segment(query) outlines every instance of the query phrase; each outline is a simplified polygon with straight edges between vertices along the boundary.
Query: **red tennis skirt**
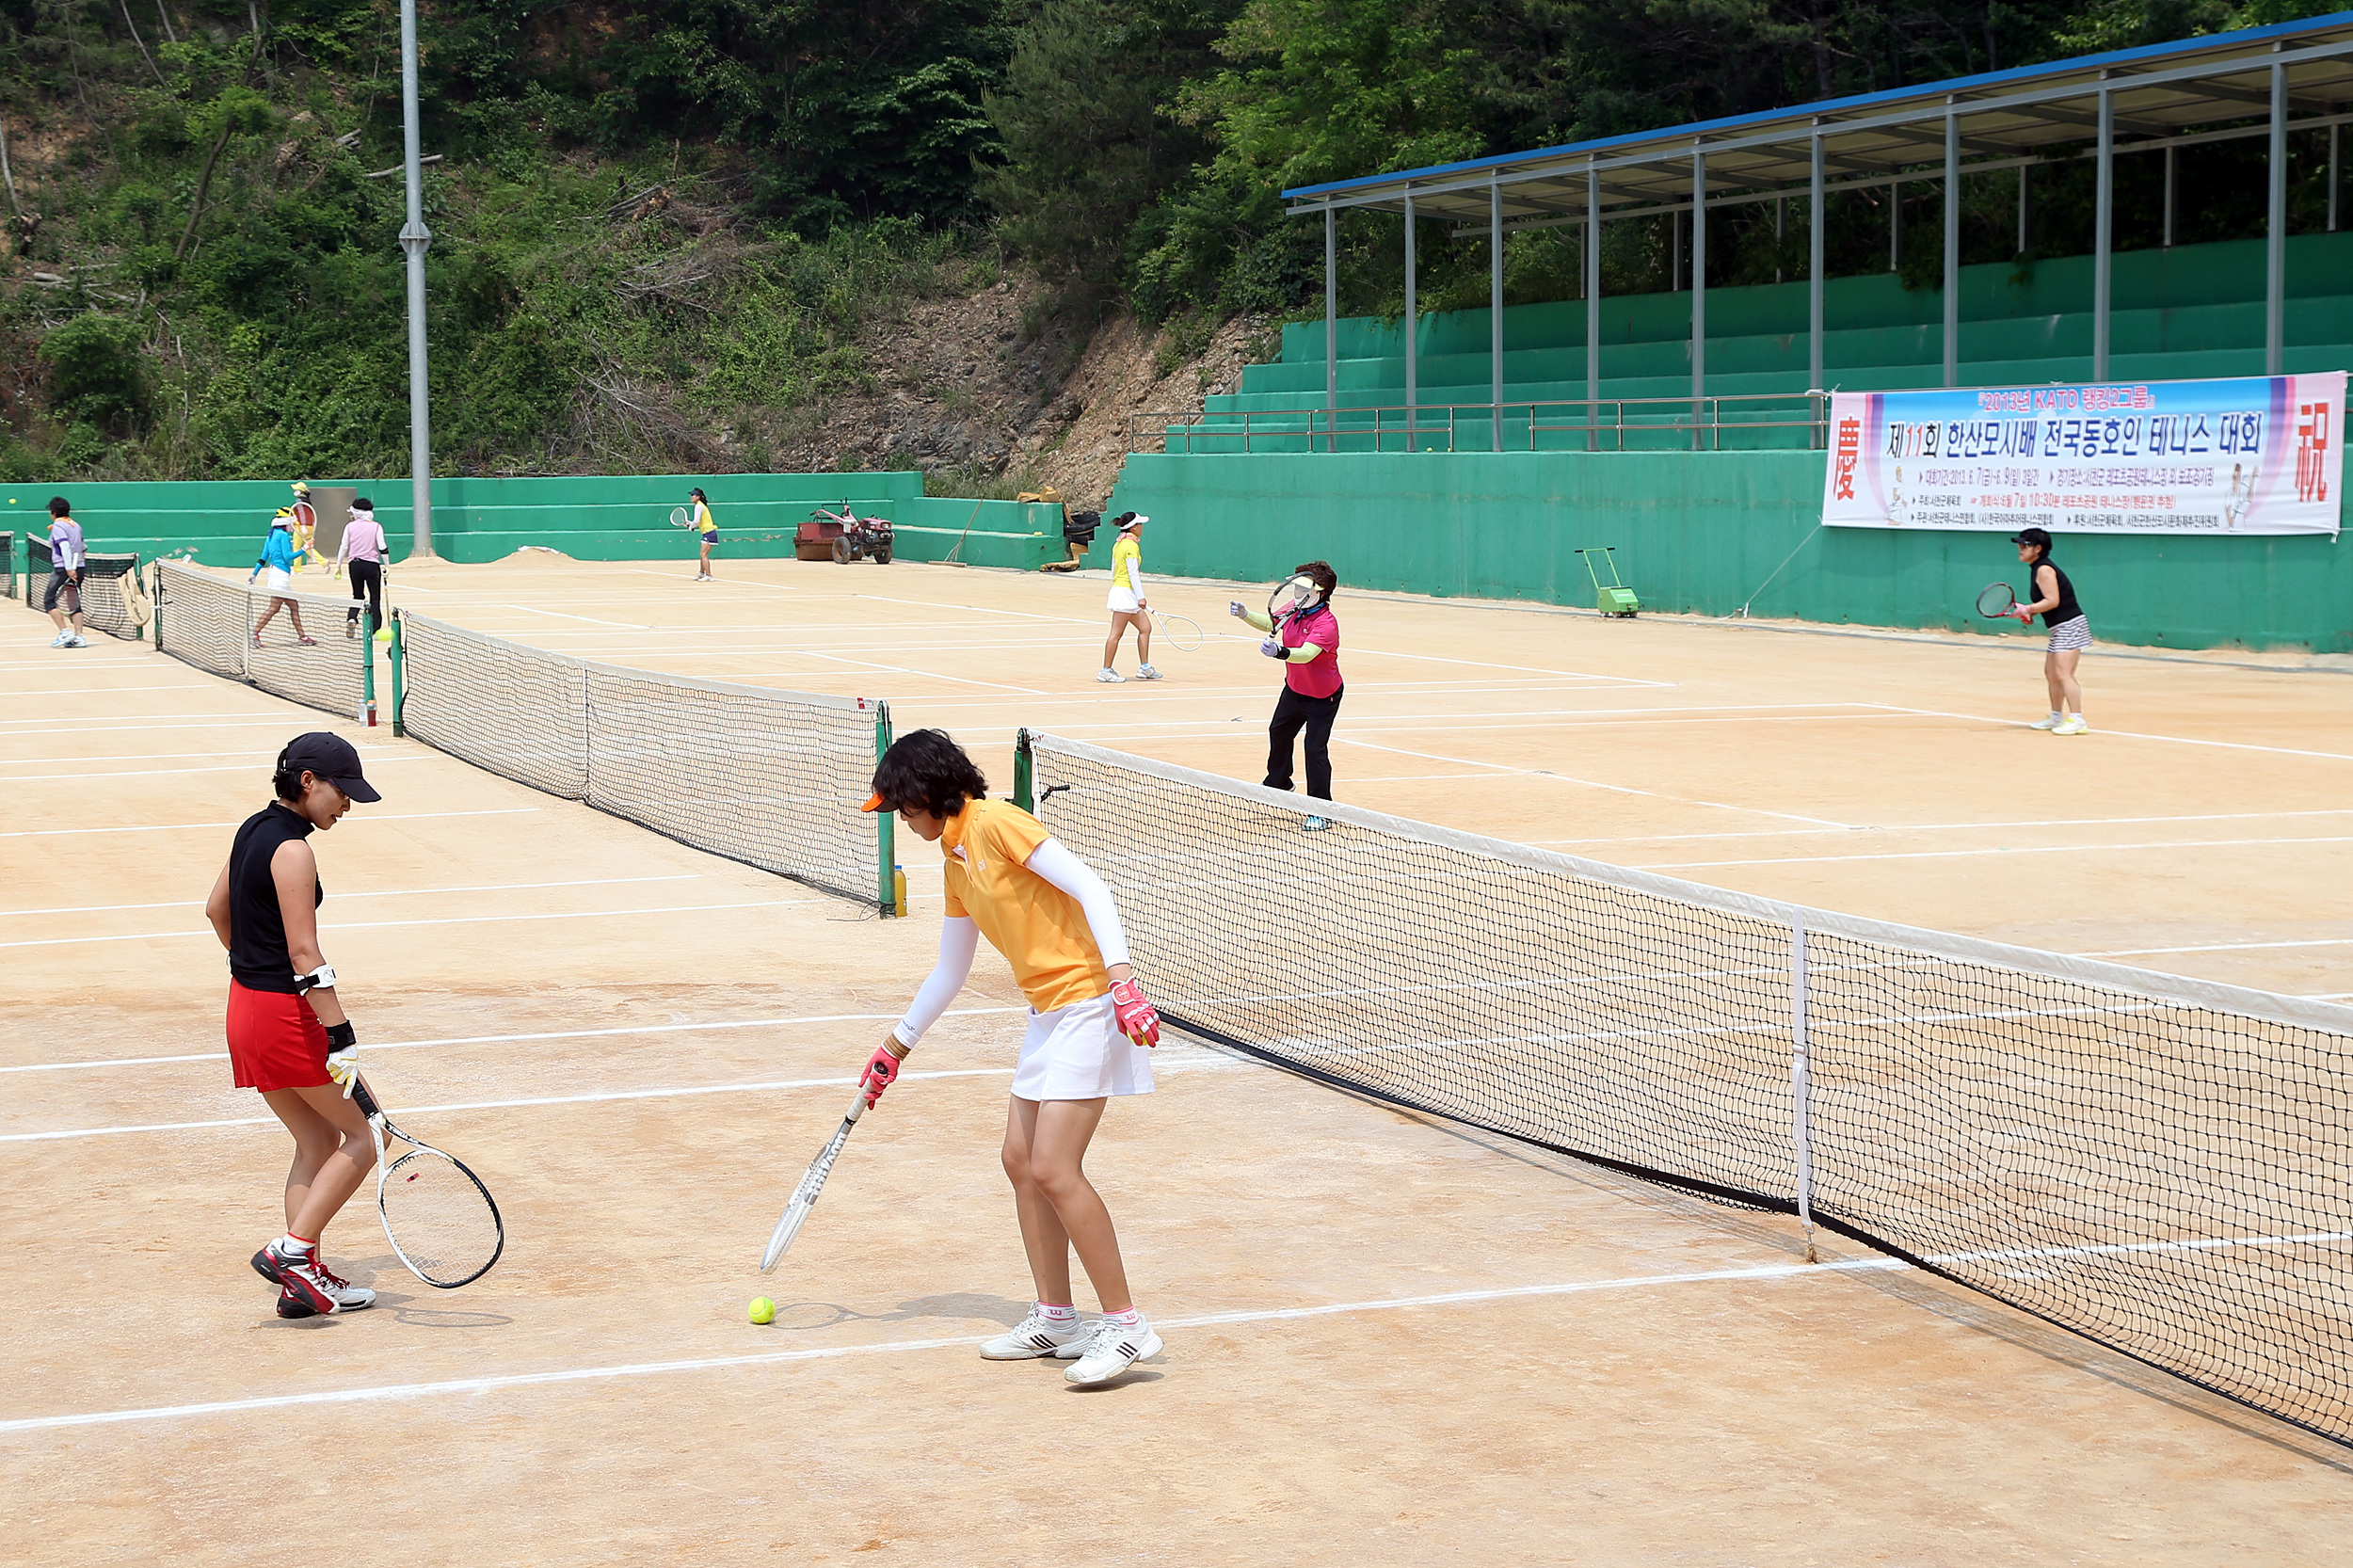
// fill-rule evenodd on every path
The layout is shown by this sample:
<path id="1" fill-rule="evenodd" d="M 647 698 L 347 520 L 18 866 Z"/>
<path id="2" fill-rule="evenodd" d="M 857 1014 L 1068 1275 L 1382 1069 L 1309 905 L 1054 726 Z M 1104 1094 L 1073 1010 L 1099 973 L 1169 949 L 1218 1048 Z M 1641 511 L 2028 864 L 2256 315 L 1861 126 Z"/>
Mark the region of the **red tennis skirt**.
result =
<path id="1" fill-rule="evenodd" d="M 326 1032 L 307 1000 L 296 994 L 251 990 L 232 979 L 227 1009 L 226 1033 L 236 1086 L 264 1092 L 323 1085 L 331 1081 L 325 1064 L 329 1045 Z"/>

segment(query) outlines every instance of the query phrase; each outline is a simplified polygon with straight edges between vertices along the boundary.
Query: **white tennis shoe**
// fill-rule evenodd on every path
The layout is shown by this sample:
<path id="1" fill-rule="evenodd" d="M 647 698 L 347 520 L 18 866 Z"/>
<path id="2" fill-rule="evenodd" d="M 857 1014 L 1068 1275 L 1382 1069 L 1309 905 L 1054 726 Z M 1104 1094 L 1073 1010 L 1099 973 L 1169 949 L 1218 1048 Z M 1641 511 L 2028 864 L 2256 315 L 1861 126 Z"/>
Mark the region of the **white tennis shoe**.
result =
<path id="1" fill-rule="evenodd" d="M 2071 717 L 2064 722 L 2052 728 L 2050 732 L 2055 735 L 2067 736 L 2086 734 L 2089 732 L 2089 727 L 2080 715 Z"/>
<path id="2" fill-rule="evenodd" d="M 68 646 L 71 633 L 69 629 L 59 629 L 49 646 L 53 648 L 63 648 Z"/>
<path id="3" fill-rule="evenodd" d="M 1141 680 L 1157 680 L 1163 678 L 1154 665 L 1148 664 L 1139 665 L 1136 678 Z"/>
<path id="4" fill-rule="evenodd" d="M 1163 1341 L 1140 1314 L 1134 1325 L 1121 1326 L 1105 1318 L 1093 1324 L 1082 1352 L 1064 1373 L 1066 1382 L 1077 1386 L 1096 1386 L 1118 1377 L 1137 1362 L 1161 1352 Z"/>
<path id="5" fill-rule="evenodd" d="M 85 648 L 88 646 L 85 637 L 79 632 L 70 632 L 64 646 L 70 648 Z"/>
<path id="6" fill-rule="evenodd" d="M 1051 1357 L 1074 1358 L 1081 1354 L 1089 1336 L 1089 1326 L 1074 1315 L 1066 1319 L 1051 1319 L 1033 1307 L 1021 1323 L 1006 1334 L 983 1344 L 980 1354 L 984 1358 L 1000 1361 Z"/>
<path id="7" fill-rule="evenodd" d="M 1125 678 L 1121 676 L 1112 668 L 1105 667 L 1098 672 L 1096 679 L 1098 682 L 1107 683 L 1124 683 Z"/>
<path id="8" fill-rule="evenodd" d="M 2062 715 L 2054 712 L 2029 725 L 2030 730 L 2050 731 L 2057 729 L 2063 722 Z"/>

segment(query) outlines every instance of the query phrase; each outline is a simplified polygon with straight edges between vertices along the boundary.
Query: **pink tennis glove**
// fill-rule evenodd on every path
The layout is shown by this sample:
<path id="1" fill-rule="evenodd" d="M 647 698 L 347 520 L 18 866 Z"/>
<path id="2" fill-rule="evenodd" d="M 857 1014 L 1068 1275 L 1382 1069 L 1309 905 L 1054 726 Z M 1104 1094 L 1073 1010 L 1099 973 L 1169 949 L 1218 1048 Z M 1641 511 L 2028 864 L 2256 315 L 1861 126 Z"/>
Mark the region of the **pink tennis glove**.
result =
<path id="1" fill-rule="evenodd" d="M 866 1091 L 866 1104 L 869 1109 L 872 1109 L 883 1093 L 896 1079 L 901 1069 L 902 1059 L 892 1049 L 888 1042 L 875 1048 L 859 1080 L 859 1086 Z"/>
<path id="2" fill-rule="evenodd" d="M 1115 983 L 1111 992 L 1118 1026 L 1123 1033 L 1138 1046 L 1156 1047 L 1160 1036 L 1160 1017 L 1134 980 Z"/>

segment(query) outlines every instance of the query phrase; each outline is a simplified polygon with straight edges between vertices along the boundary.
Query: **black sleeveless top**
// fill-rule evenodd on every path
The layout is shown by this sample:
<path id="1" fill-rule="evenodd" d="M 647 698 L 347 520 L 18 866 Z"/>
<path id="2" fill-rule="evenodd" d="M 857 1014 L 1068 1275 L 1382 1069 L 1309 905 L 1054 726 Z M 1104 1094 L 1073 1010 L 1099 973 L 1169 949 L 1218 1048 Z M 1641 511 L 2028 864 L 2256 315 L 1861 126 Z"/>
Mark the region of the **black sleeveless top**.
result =
<path id="1" fill-rule="evenodd" d="M 229 863 L 231 940 L 228 959 L 232 978 L 249 990 L 292 994 L 297 992 L 278 893 L 271 870 L 272 857 L 280 844 L 308 837 L 315 829 L 312 823 L 280 803 L 275 802 L 242 824 L 235 836 Z M 314 907 L 323 901 L 323 886 L 314 880 Z"/>
<path id="2" fill-rule="evenodd" d="M 2054 629 L 2070 620 L 2081 617 L 2084 613 L 2078 604 L 2067 574 L 2051 562 L 2047 556 L 2037 562 L 2034 569 L 2037 576 L 2041 568 L 2048 566 L 2055 574 L 2058 602 L 2041 616 L 2046 629 Z M 2039 599 L 2041 595 L 2039 589 L 2032 597 Z"/>

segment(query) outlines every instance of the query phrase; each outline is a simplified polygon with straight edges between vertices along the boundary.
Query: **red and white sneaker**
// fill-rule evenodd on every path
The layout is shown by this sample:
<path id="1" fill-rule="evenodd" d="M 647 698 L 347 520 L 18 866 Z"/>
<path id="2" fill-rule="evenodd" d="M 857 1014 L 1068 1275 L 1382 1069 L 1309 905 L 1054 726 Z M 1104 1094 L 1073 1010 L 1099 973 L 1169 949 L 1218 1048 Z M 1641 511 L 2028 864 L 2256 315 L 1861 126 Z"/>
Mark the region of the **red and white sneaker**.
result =
<path id="1" fill-rule="evenodd" d="M 375 1304 L 375 1291 L 351 1285 L 328 1270 L 314 1257 L 298 1259 L 280 1255 L 274 1256 L 280 1271 L 281 1290 L 277 1311 L 281 1318 L 297 1319 L 364 1309 Z"/>

